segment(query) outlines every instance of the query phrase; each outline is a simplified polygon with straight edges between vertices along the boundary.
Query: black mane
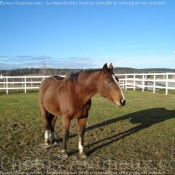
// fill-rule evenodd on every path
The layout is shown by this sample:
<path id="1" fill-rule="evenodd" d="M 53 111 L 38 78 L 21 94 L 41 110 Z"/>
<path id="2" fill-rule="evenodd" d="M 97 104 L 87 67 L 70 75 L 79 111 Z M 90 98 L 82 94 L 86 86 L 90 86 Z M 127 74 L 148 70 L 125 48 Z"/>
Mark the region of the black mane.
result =
<path id="1" fill-rule="evenodd" d="M 81 71 L 74 73 L 73 73 L 69 76 L 72 81 L 73 82 L 77 82 L 78 80 L 79 75 L 82 73 L 92 73 L 100 70 L 102 69 L 91 69 L 87 70 Z"/>
<path id="2" fill-rule="evenodd" d="M 77 82 L 78 78 L 80 72 L 76 72 L 78 73 L 72 73 L 70 76 L 71 81 L 73 82 Z"/>

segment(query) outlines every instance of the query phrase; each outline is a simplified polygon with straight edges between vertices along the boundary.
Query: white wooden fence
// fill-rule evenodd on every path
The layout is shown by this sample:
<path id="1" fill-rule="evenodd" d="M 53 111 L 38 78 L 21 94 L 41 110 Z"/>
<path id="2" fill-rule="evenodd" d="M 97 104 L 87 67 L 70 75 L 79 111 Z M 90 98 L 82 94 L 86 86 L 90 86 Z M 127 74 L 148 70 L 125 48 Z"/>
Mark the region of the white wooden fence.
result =
<path id="1" fill-rule="evenodd" d="M 32 89 L 39 89 L 39 86 L 42 81 L 46 78 L 50 76 L 2 76 L 1 74 L 0 79 L 0 90 L 5 90 L 7 95 L 10 89 L 11 90 L 24 90 L 25 94 L 27 91 L 27 90 Z"/>
<path id="2" fill-rule="evenodd" d="M 154 94 L 156 90 L 165 90 L 165 94 L 167 95 L 168 94 L 168 90 L 175 90 L 175 73 L 146 73 L 148 74 L 142 73 L 144 74 L 116 74 L 119 79 L 120 84 L 125 90 L 130 89 L 136 90 L 137 89 L 142 89 L 142 91 L 149 90 L 153 91 Z"/>
<path id="3" fill-rule="evenodd" d="M 119 79 L 120 86 L 124 89 L 126 90 L 131 89 L 135 90 L 138 89 L 142 89 L 142 91 L 149 90 L 153 91 L 154 94 L 157 90 L 165 90 L 165 94 L 167 95 L 169 90 L 175 90 L 175 73 L 151 73 L 147 74 L 143 73 L 145 74 L 116 74 L 116 75 Z M 4 90 L 8 95 L 9 90 L 23 90 L 26 94 L 27 90 L 34 89 L 39 89 L 39 86 L 42 81 L 49 76 L 2 76 L 1 74 L 0 79 L 0 90 Z"/>

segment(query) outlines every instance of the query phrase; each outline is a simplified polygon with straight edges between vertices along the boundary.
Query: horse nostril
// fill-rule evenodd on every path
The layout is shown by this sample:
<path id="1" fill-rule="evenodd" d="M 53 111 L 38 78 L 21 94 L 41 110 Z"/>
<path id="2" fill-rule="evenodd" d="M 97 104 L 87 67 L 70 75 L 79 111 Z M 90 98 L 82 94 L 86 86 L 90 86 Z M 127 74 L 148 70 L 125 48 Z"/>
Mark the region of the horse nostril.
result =
<path id="1" fill-rule="evenodd" d="M 123 107 L 125 105 L 126 101 L 125 99 L 121 99 L 120 101 Z"/>

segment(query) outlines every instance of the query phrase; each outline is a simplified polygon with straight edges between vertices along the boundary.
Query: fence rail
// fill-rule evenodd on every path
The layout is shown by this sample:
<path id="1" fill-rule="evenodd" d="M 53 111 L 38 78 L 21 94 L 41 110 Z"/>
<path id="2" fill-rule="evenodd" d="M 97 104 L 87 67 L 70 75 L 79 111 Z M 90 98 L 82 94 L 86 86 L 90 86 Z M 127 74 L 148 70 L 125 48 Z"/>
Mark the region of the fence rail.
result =
<path id="1" fill-rule="evenodd" d="M 165 90 L 165 94 L 167 95 L 169 90 L 175 90 L 175 73 L 150 73 L 146 74 L 144 73 L 142 74 L 116 74 L 116 75 L 119 79 L 119 83 L 122 88 L 126 90 L 131 89 L 135 90 L 138 89 L 142 89 L 142 91 L 149 90 L 153 91 L 154 94 L 157 90 Z M 24 90 L 25 94 L 29 89 L 39 89 L 39 86 L 42 81 L 49 76 L 2 76 L 1 74 L 0 79 L 0 90 L 5 90 L 6 94 L 8 94 L 9 90 Z"/>

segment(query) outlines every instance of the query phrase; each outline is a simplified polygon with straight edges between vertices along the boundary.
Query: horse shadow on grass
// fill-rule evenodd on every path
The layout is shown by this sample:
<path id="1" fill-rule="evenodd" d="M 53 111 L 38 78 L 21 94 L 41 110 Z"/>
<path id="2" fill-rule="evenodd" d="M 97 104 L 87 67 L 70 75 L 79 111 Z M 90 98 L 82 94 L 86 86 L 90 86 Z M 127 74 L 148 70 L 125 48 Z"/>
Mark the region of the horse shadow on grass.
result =
<path id="1" fill-rule="evenodd" d="M 111 123 L 112 124 L 116 123 L 116 129 L 117 127 L 117 122 L 130 119 L 130 122 L 134 124 L 136 124 L 138 125 L 128 130 L 112 135 L 112 131 L 111 134 L 109 136 L 101 140 L 99 140 L 93 143 L 86 145 L 86 147 L 94 147 L 93 149 L 89 150 L 88 155 L 88 156 L 95 152 L 95 151 L 99 149 L 107 146 L 112 143 L 131 135 L 140 131 L 147 128 L 159 123 L 163 122 L 172 118 L 175 118 L 175 110 L 168 110 L 164 108 L 153 108 L 145 110 L 144 110 L 132 113 L 119 117 L 114 118 L 97 124 L 87 127 L 86 130 L 87 132 L 94 129 L 99 128 L 99 127 L 102 128 L 108 126 L 109 128 Z M 97 145 L 99 146 L 94 146 Z"/>

